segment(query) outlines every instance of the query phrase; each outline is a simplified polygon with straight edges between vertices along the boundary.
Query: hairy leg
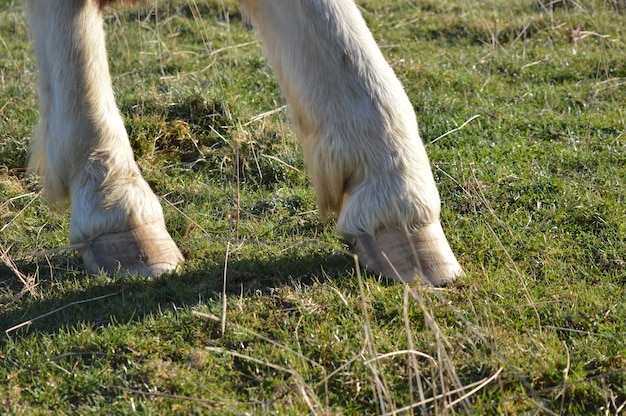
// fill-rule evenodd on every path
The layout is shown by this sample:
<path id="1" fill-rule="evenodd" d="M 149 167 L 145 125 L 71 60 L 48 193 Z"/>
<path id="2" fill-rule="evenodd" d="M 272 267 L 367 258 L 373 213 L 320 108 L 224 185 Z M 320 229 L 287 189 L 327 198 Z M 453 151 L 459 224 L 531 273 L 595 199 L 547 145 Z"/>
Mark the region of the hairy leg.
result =
<path id="1" fill-rule="evenodd" d="M 71 201 L 70 241 L 82 245 L 82 254 L 87 268 L 94 272 L 103 270 L 111 274 L 120 271 L 153 276 L 173 269 L 184 259 L 165 228 L 162 210 L 157 198 L 141 175 L 133 155 L 122 119 L 115 102 L 107 60 L 103 24 L 99 0 L 26 0 L 26 8 L 39 69 L 40 119 L 33 140 L 29 168 L 43 177 L 46 196 L 56 205 Z"/>
<path id="2" fill-rule="evenodd" d="M 382 55 L 353 0 L 241 0 L 242 6 L 259 31 L 280 84 L 289 104 L 302 141 L 305 158 L 316 193 L 319 207 L 324 212 L 338 212 L 338 231 L 351 241 L 356 252 L 370 270 L 407 282 L 419 280 L 427 284 L 442 285 L 452 280 L 462 272 L 439 223 L 440 201 L 425 149 L 419 135 L 415 113 L 401 84 Z"/>

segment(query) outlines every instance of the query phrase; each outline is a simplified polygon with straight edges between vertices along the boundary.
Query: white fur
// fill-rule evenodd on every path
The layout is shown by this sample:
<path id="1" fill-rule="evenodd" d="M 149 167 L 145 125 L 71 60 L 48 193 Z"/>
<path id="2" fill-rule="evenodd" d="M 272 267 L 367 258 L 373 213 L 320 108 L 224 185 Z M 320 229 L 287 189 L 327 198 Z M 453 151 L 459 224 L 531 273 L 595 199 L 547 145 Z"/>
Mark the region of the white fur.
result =
<path id="1" fill-rule="evenodd" d="M 70 237 L 73 243 L 87 242 L 102 234 L 125 230 L 139 224 L 163 222 L 163 214 L 158 200 L 142 177 L 134 158 L 123 122 L 115 102 L 107 60 L 101 12 L 95 0 L 27 0 L 26 7 L 39 68 L 40 119 L 33 141 L 29 168 L 45 178 L 45 192 L 50 200 L 58 204 L 70 198 L 72 207 Z"/>
<path id="2" fill-rule="evenodd" d="M 409 229 L 436 222 L 439 216 L 440 202 L 423 144 L 420 139 L 414 111 L 400 83 L 378 48 L 353 0 L 241 0 L 242 7 L 258 28 L 300 134 L 306 159 L 321 211 L 339 213 L 338 230 L 345 235 L 373 234 L 380 228 Z M 156 198 L 139 174 L 113 94 L 106 56 L 101 14 L 95 0 L 26 0 L 40 73 L 41 118 L 32 146 L 31 168 L 45 177 L 46 192 L 52 200 L 58 201 L 70 196 L 72 207 L 71 239 L 75 242 L 88 241 L 104 233 L 127 229 L 134 224 L 164 221 Z"/>
<path id="3" fill-rule="evenodd" d="M 382 55 L 353 0 L 242 0 L 242 5 L 260 32 L 270 60 L 289 104 L 302 141 L 306 162 L 315 188 L 320 210 L 339 213 L 338 230 L 345 235 L 373 234 L 379 228 L 411 228 L 438 221 L 440 201 L 423 144 L 420 139 L 414 111 L 398 79 Z"/>

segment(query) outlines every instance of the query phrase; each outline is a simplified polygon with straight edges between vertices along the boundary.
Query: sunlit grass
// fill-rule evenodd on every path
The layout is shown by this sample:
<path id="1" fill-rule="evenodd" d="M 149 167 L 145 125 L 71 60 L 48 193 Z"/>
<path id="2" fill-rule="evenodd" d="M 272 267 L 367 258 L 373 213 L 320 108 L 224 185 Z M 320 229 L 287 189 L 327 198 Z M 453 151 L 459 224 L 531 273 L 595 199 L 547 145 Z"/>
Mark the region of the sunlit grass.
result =
<path id="1" fill-rule="evenodd" d="M 445 414 L 453 412 L 483 414 L 618 414 L 626 409 L 626 62 L 624 3 L 619 1 L 543 2 L 517 0 L 484 2 L 366 0 L 358 3 L 383 51 L 402 80 L 415 107 L 442 198 L 444 228 L 467 275 L 444 290 L 400 286 L 361 274 L 335 233 L 333 220 L 320 218 L 285 104 L 254 32 L 243 22 L 236 1 L 169 1 L 107 11 L 108 46 L 117 99 L 143 173 L 161 199 L 169 229 L 188 261 L 180 273 L 150 281 L 132 277 L 89 276 L 81 269 L 79 256 L 68 246 L 69 213 L 48 210 L 37 183 L 24 175 L 29 139 L 37 119 L 36 70 L 19 4 L 0 0 L 0 330 L 0 405 L 8 414 L 128 414 L 132 413 L 281 414 Z"/>

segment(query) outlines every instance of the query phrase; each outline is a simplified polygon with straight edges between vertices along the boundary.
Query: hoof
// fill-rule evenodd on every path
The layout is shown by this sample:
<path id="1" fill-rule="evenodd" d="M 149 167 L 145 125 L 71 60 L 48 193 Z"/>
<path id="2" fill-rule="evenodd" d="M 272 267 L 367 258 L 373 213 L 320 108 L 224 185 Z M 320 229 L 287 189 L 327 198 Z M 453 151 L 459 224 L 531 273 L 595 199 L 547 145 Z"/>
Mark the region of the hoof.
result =
<path id="1" fill-rule="evenodd" d="M 163 273 L 173 271 L 184 259 L 178 248 L 162 224 L 145 224 L 127 231 L 110 233 L 99 236 L 84 246 L 81 251 L 86 269 L 90 272 L 95 273 L 105 272 L 110 275 L 122 273 L 152 277 L 156 277 Z"/>
<path id="2" fill-rule="evenodd" d="M 440 223 L 436 222 L 407 232 L 399 229 L 383 229 L 376 232 L 374 236 L 364 235 L 351 237 L 352 246 L 362 265 L 366 266 L 368 270 L 405 283 L 420 282 L 432 286 L 443 286 L 452 281 L 463 272 L 452 251 L 445 236 Z"/>

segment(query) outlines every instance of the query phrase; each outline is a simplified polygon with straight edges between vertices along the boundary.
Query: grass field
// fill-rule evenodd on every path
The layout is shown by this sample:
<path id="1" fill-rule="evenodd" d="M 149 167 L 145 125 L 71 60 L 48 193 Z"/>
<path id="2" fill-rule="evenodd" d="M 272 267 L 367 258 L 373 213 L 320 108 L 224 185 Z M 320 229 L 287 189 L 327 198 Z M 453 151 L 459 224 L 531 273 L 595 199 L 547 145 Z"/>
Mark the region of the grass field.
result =
<path id="1" fill-rule="evenodd" d="M 453 414 L 624 414 L 626 408 L 626 3 L 621 0 L 538 1 L 362 0 L 358 5 L 413 102 L 442 197 L 444 228 L 467 275 L 444 290 L 398 285 L 360 272 L 335 233 L 333 220 L 320 218 L 288 112 L 257 37 L 242 19 L 235 0 L 150 1 L 144 7 L 115 8 L 106 12 L 111 67 L 118 101 L 143 173 L 162 201 L 168 227 L 187 260 L 181 272 L 150 281 L 134 277 L 111 278 L 86 274 L 68 240 L 69 214 L 48 209 L 37 180 L 25 175 L 29 139 L 37 119 L 36 68 L 19 1 L 0 0 L 0 406 L 2 414 Z"/>

